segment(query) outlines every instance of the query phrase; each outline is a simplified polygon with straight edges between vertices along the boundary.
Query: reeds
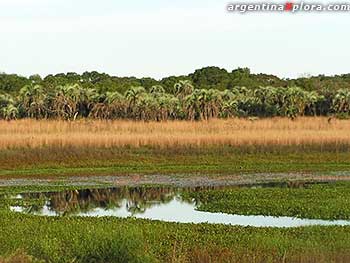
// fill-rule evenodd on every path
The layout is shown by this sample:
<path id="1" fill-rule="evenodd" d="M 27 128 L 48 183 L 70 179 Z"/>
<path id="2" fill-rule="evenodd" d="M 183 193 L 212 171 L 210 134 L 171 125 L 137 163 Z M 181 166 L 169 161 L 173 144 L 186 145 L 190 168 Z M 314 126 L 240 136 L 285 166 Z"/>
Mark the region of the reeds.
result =
<path id="1" fill-rule="evenodd" d="M 305 117 L 292 120 L 285 118 L 275 118 L 255 120 L 243 119 L 215 120 L 198 122 L 182 121 L 156 122 L 112 121 L 83 120 L 70 122 L 66 121 L 44 120 L 34 120 L 0 121 L 0 149 L 55 147 L 120 147 L 126 146 L 135 147 L 149 146 L 160 147 L 197 146 L 219 146 L 223 145 L 236 146 L 288 146 L 323 145 L 346 146 L 350 145 L 350 120 L 343 120 L 329 119 L 322 117 Z"/>

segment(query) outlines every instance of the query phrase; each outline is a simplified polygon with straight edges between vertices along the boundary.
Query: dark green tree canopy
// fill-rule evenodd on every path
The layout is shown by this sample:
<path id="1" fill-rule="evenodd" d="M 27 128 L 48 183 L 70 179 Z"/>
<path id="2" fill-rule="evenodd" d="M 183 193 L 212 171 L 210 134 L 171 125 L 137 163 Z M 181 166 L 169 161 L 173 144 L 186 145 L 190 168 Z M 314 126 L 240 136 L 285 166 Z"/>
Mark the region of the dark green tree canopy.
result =
<path id="1" fill-rule="evenodd" d="M 241 68 L 235 69 L 231 72 L 218 67 L 206 67 L 196 70 L 192 73 L 187 75 L 166 77 L 160 80 L 146 77 L 142 78 L 130 77 L 121 77 L 111 76 L 105 73 L 100 73 L 96 71 L 89 72 L 85 72 L 81 75 L 73 72 L 63 73 L 53 75 L 49 75 L 43 78 L 38 75 L 33 75 L 27 78 L 20 75 L 0 73 L 0 92 L 13 94 L 17 92 L 24 86 L 33 83 L 52 88 L 59 86 L 78 83 L 84 87 L 89 88 L 93 88 L 102 92 L 111 92 L 116 91 L 123 93 L 129 88 L 137 86 L 141 86 L 148 90 L 153 86 L 162 85 L 166 92 L 171 92 L 175 84 L 182 80 L 189 80 L 197 89 L 216 89 L 220 90 L 231 89 L 235 87 L 245 87 L 252 89 L 264 86 L 280 87 L 297 86 L 309 91 L 335 91 L 341 89 L 350 89 L 350 74 L 330 76 L 321 75 L 294 79 L 281 79 L 276 76 L 267 74 L 252 74 L 249 68 Z"/>

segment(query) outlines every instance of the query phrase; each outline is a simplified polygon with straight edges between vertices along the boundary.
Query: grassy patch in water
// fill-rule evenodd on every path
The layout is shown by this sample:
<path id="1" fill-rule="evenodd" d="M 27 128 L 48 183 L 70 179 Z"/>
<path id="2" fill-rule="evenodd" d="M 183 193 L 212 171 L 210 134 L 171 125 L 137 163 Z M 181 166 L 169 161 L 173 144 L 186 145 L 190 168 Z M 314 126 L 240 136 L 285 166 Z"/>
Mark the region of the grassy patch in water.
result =
<path id="1" fill-rule="evenodd" d="M 223 190 L 212 190 L 188 193 L 189 197 L 194 198 L 201 203 L 198 209 L 204 211 L 231 213 L 229 214 L 252 215 L 281 216 L 287 216 L 304 218 L 325 219 L 350 219 L 350 182 L 342 182 L 340 183 L 318 184 L 310 185 L 304 188 L 282 188 L 278 187 L 256 188 L 235 188 Z"/>

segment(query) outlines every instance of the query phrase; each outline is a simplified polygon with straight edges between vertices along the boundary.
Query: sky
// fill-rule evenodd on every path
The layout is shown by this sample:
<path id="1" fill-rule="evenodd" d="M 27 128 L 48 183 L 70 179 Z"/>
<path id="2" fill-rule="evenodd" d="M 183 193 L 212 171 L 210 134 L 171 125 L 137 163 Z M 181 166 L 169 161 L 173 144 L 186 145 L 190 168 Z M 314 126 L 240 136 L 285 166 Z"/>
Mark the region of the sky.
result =
<path id="1" fill-rule="evenodd" d="M 350 73 L 350 33 L 350 13 L 299 13 L 295 14 L 261 13 L 240 14 L 227 12 L 226 8 L 230 1 L 214 0 L 137 0 L 133 1 L 101 0 L 0 0 L 0 71 L 28 76 L 34 74 L 44 75 L 69 72 L 99 71 L 118 76 L 153 77 L 157 79 L 171 75 L 179 75 L 191 73 L 196 69 L 207 66 L 218 66 L 230 71 L 238 67 L 249 67 L 253 73 L 270 73 L 286 79 L 306 75 L 324 74 L 328 75 Z M 285 2 L 278 0 L 274 2 Z"/>

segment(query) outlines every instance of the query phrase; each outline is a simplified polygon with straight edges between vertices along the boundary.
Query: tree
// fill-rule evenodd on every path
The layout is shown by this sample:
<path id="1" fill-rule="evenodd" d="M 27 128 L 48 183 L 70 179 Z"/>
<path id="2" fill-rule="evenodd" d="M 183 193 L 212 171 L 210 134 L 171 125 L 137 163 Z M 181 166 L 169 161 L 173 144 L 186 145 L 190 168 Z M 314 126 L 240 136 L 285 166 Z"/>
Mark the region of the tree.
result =
<path id="1" fill-rule="evenodd" d="M 3 119 L 8 120 L 12 120 L 17 119 L 19 111 L 18 110 L 13 104 L 9 104 L 5 107 L 1 108 L 1 115 Z"/>
<path id="2" fill-rule="evenodd" d="M 194 91 L 194 87 L 193 86 L 189 80 L 181 80 L 175 84 L 174 87 L 174 92 L 175 96 L 180 97 L 178 98 L 182 99 L 189 95 Z"/>
<path id="3" fill-rule="evenodd" d="M 11 96 L 8 94 L 1 95 L 0 93 L 0 117 L 6 120 L 10 120 L 15 119 L 18 117 L 19 113 L 18 109 L 15 105 L 15 101 L 12 96 Z"/>
<path id="4" fill-rule="evenodd" d="M 20 90 L 19 95 L 20 104 L 20 108 L 25 116 L 28 117 L 40 119 L 38 118 L 47 118 L 49 115 L 48 104 L 48 97 L 44 89 L 41 85 L 34 84 L 30 84 L 25 86 Z"/>
<path id="5" fill-rule="evenodd" d="M 156 86 L 152 86 L 149 91 L 152 94 L 156 96 L 160 96 L 164 94 L 165 94 L 165 92 L 164 88 L 160 85 L 154 85 Z"/>
<path id="6" fill-rule="evenodd" d="M 227 88 L 228 87 L 231 80 L 230 75 L 225 69 L 222 69 L 218 67 L 207 67 L 205 68 L 199 69 L 194 72 L 195 73 L 188 75 L 191 77 L 192 81 L 196 87 L 200 87 L 202 89 L 216 89 L 223 90 Z"/>
<path id="7" fill-rule="evenodd" d="M 349 90 L 342 89 L 338 90 L 333 100 L 332 107 L 333 110 L 337 113 L 344 113 L 349 114 L 350 112 L 350 90 Z"/>
<path id="8" fill-rule="evenodd" d="M 126 91 L 125 96 L 126 100 L 129 102 L 128 111 L 128 115 L 129 113 L 132 117 L 135 111 L 135 107 L 139 99 L 140 98 L 146 93 L 145 89 L 142 87 L 133 87 Z"/>

